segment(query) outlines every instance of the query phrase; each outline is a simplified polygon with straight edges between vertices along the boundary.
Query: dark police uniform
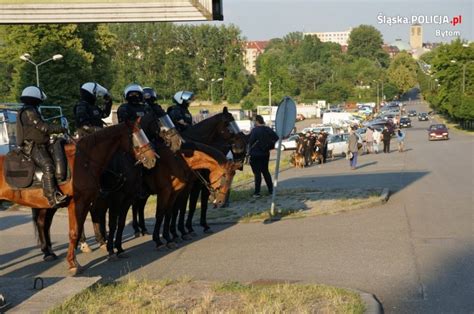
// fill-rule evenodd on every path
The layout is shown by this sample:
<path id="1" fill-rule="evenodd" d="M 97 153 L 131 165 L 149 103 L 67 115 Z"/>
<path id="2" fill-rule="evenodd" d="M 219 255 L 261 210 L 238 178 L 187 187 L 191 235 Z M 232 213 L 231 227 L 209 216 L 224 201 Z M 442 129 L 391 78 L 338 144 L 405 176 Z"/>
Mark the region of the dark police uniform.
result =
<path id="1" fill-rule="evenodd" d="M 139 118 L 144 116 L 147 112 L 147 108 L 144 104 L 140 103 L 136 104 L 124 103 L 118 109 L 117 114 L 119 123 L 124 122 L 133 123 Z"/>
<path id="2" fill-rule="evenodd" d="M 191 113 L 189 111 L 186 107 L 178 105 L 174 105 L 170 107 L 169 107 L 167 111 L 167 112 L 177 129 L 181 132 L 183 131 L 193 124 L 192 117 Z M 177 121 L 183 120 L 187 125 L 183 125 Z"/>
<path id="3" fill-rule="evenodd" d="M 64 128 L 59 125 L 54 125 L 46 123 L 42 118 L 36 106 L 30 105 L 25 105 L 20 111 L 18 115 L 17 130 L 18 144 L 27 155 L 31 156 L 36 166 L 42 170 L 43 174 L 42 179 L 44 194 L 53 206 L 54 202 L 54 194 L 56 191 L 55 175 L 54 173 L 55 169 L 53 161 L 47 149 L 50 134 L 64 132 Z"/>
<path id="4" fill-rule="evenodd" d="M 89 101 L 85 99 L 81 99 L 74 108 L 74 111 L 76 127 L 81 135 L 91 133 L 95 130 L 104 126 L 102 119 L 108 117 L 111 112 L 112 102 L 108 101 L 105 106 L 104 110 L 103 110 L 93 102 Z"/>

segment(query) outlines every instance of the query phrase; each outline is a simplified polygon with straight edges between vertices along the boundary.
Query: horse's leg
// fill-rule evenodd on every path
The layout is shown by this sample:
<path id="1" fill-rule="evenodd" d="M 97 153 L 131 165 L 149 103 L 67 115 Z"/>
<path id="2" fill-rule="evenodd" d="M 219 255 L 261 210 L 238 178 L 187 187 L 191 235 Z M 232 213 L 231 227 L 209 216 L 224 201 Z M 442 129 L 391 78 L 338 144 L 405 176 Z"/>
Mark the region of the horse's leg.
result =
<path id="1" fill-rule="evenodd" d="M 105 225 L 105 216 L 107 208 L 107 203 L 105 199 L 99 199 L 91 206 L 91 215 L 96 242 L 99 244 L 99 247 L 103 248 L 106 243 L 105 236 L 106 238 Z"/>
<path id="2" fill-rule="evenodd" d="M 138 198 L 134 201 L 132 206 L 133 216 L 133 221 L 132 225 L 134 229 L 135 233 L 135 237 L 141 236 L 140 235 L 140 231 L 142 235 L 144 235 L 149 234 L 145 224 L 144 212 L 146 204 L 147 201 L 149 196 L 145 197 L 147 198 Z"/>
<path id="3" fill-rule="evenodd" d="M 155 224 L 152 237 L 153 240 L 156 244 L 156 248 L 159 248 L 163 246 L 163 244 L 160 239 L 160 229 L 163 222 L 164 214 L 165 216 L 164 210 L 160 210 L 160 202 L 157 202 L 156 207 L 155 220 Z"/>
<path id="4" fill-rule="evenodd" d="M 187 201 L 180 209 L 179 213 L 178 226 L 178 230 L 180 231 L 182 240 L 190 240 L 191 238 L 186 231 L 184 226 L 185 222 L 186 209 Z"/>
<path id="5" fill-rule="evenodd" d="M 32 217 L 35 224 L 35 227 L 37 231 L 38 240 L 40 244 L 41 251 L 43 252 L 44 256 L 43 255 L 43 260 L 48 261 L 50 261 L 54 259 L 49 257 L 49 252 L 46 241 L 45 230 L 45 221 L 46 213 L 47 209 L 43 208 L 32 208 Z"/>
<path id="6" fill-rule="evenodd" d="M 45 238 L 48 250 L 49 255 L 48 256 L 54 259 L 58 259 L 52 248 L 52 246 L 50 234 L 50 230 L 54 216 L 57 210 L 57 208 L 51 208 L 53 209 L 48 209 L 46 210 L 45 229 Z"/>
<path id="7" fill-rule="evenodd" d="M 92 250 L 88 244 L 87 245 L 85 233 L 83 229 L 79 242 L 81 244 L 79 245 L 80 249 L 83 253 L 91 253 L 92 251 Z"/>
<path id="8" fill-rule="evenodd" d="M 195 237 L 197 235 L 192 227 L 193 217 L 196 210 L 196 207 L 201 188 L 202 188 L 202 183 L 198 181 L 195 181 L 190 192 L 189 199 L 189 210 L 186 222 L 186 227 L 188 230 L 191 236 Z"/>
<path id="9" fill-rule="evenodd" d="M 75 250 L 77 247 L 79 240 L 80 234 L 82 234 L 84 224 L 87 214 L 88 210 L 93 198 L 89 198 L 83 197 L 80 203 L 76 203 L 72 199 L 68 207 L 69 233 L 69 244 L 67 256 L 67 261 L 69 269 L 69 274 L 74 275 L 82 271 L 80 264 L 76 261 Z"/>
<path id="10" fill-rule="evenodd" d="M 204 186 L 202 186 L 201 193 L 201 209 L 200 224 L 203 228 L 203 232 L 206 233 L 213 233 L 212 229 L 210 227 L 207 223 L 207 216 L 208 204 L 210 193 L 208 189 Z"/>
<path id="11" fill-rule="evenodd" d="M 114 255 L 114 238 L 116 230 L 118 217 L 116 212 L 117 208 L 118 207 L 114 205 L 116 204 L 111 204 L 110 208 L 109 209 L 109 232 L 107 242 L 107 250 L 110 258 Z"/>
<path id="12" fill-rule="evenodd" d="M 164 225 L 163 236 L 165 236 L 165 230 L 169 230 L 173 238 L 173 241 L 180 242 L 179 237 L 177 233 L 176 226 L 177 219 L 179 212 L 180 209 L 181 211 L 181 204 L 183 201 L 181 197 L 180 199 L 175 202 L 169 215 L 165 215 L 165 220 Z M 184 196 L 182 193 L 180 196 Z"/>
<path id="13" fill-rule="evenodd" d="M 122 246 L 122 241 L 123 231 L 125 227 L 127 214 L 130 206 L 132 202 L 126 202 L 119 208 L 118 221 L 118 225 L 115 240 L 115 245 L 114 245 L 117 251 L 116 253 L 118 257 L 128 257 L 124 252 L 123 254 L 124 250 Z"/>

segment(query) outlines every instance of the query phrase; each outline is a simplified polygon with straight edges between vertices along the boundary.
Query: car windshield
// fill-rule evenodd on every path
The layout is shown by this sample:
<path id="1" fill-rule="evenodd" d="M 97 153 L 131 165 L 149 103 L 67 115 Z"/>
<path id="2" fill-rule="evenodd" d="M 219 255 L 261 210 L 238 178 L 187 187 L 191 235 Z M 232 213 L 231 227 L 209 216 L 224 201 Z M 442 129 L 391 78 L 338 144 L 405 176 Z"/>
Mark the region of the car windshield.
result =
<path id="1" fill-rule="evenodd" d="M 438 130 L 447 128 L 444 126 L 446 125 L 440 124 L 436 125 L 432 125 L 430 128 L 430 130 Z"/>

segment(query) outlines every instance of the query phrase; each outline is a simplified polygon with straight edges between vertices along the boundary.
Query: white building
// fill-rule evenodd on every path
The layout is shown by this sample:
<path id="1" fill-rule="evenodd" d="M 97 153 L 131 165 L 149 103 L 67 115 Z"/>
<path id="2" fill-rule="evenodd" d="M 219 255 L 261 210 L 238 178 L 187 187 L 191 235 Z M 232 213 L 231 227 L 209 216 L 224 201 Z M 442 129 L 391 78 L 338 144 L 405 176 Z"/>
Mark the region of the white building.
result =
<path id="1" fill-rule="evenodd" d="M 304 33 L 305 37 L 306 35 L 313 36 L 317 36 L 321 41 L 322 42 L 332 42 L 340 44 L 342 46 L 347 46 L 348 42 L 349 36 L 352 30 L 352 28 L 348 29 L 350 30 L 339 32 L 308 32 Z"/>
<path id="2" fill-rule="evenodd" d="M 268 45 L 268 41 L 250 41 L 245 43 L 244 52 L 244 64 L 247 70 L 250 74 L 255 75 L 257 74 L 256 63 L 257 57 L 262 54 L 265 50 L 266 46 Z"/>

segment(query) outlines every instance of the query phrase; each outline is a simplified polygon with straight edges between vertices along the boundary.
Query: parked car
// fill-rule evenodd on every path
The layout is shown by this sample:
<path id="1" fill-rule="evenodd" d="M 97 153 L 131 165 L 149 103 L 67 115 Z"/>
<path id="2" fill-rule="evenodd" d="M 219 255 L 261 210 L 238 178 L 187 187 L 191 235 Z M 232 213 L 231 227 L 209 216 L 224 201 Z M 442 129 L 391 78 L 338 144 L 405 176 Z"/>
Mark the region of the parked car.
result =
<path id="1" fill-rule="evenodd" d="M 281 150 L 292 150 L 296 149 L 297 145 L 297 141 L 299 137 L 299 135 L 293 135 L 288 138 L 283 140 L 282 141 L 281 146 Z M 275 148 L 278 149 L 278 141 L 275 145 Z"/>
<path id="2" fill-rule="evenodd" d="M 418 121 L 429 121 L 429 115 L 426 113 L 419 113 L 418 116 Z"/>
<path id="3" fill-rule="evenodd" d="M 432 124 L 428 129 L 428 137 L 429 141 L 434 140 L 438 140 L 443 139 L 447 140 L 449 139 L 449 135 L 448 128 L 443 124 Z"/>
<path id="4" fill-rule="evenodd" d="M 408 117 L 415 117 L 417 115 L 417 111 L 415 110 L 409 110 L 408 113 Z"/>
<path id="5" fill-rule="evenodd" d="M 305 116 L 302 114 L 297 114 L 296 117 L 296 121 L 301 121 L 305 120 Z"/>
<path id="6" fill-rule="evenodd" d="M 328 138 L 328 152 L 331 152 L 332 156 L 345 156 L 348 149 L 348 143 L 349 133 L 341 133 L 343 134 L 338 134 L 330 135 Z"/>
<path id="7" fill-rule="evenodd" d="M 402 117 L 399 124 L 401 128 L 403 127 L 407 127 L 406 128 L 413 126 L 411 124 L 411 119 L 407 117 Z"/>

